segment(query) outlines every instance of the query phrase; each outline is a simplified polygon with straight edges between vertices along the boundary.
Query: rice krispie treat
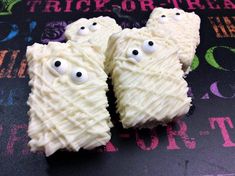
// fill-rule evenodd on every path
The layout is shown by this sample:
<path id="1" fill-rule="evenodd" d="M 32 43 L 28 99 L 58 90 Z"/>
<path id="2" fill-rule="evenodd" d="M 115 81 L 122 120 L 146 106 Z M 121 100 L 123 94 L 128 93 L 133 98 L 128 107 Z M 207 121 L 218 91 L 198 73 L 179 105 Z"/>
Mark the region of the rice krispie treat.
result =
<path id="1" fill-rule="evenodd" d="M 179 48 L 179 52 L 180 60 L 183 65 L 183 69 L 186 73 L 190 71 L 190 67 L 196 51 L 196 49 L 200 42 L 200 36 L 199 32 L 200 26 L 200 17 L 193 12 L 192 13 L 186 12 L 182 10 L 174 8 L 172 9 L 167 9 L 163 8 L 159 7 L 161 8 L 155 8 L 151 14 L 149 19 L 147 23 L 147 27 L 151 28 L 154 31 L 153 34 L 155 33 L 157 36 L 159 31 L 164 31 L 166 36 L 172 35 L 170 36 L 175 39 Z"/>
<path id="2" fill-rule="evenodd" d="M 99 61 L 104 59 L 104 55 L 91 44 L 88 41 L 80 44 L 70 41 L 66 43 L 51 42 L 47 45 L 35 44 L 27 48 L 26 54 L 29 68 L 28 70 L 30 78 L 29 84 L 32 88 L 27 102 L 30 107 L 29 114 L 30 118 L 28 130 L 28 134 L 31 139 L 29 145 L 32 151 L 45 151 L 47 157 L 60 149 L 66 149 L 70 151 L 77 151 L 81 148 L 88 149 L 92 149 L 98 146 L 105 145 L 110 139 L 110 126 L 111 128 L 110 116 L 106 108 L 108 104 L 106 96 L 106 92 L 108 88 L 106 82 L 107 76 L 103 69 L 103 64 Z"/>
<path id="3" fill-rule="evenodd" d="M 113 82 L 115 95 L 117 99 L 117 110 L 120 114 L 120 118 L 124 128 L 135 127 L 146 127 L 151 128 L 159 124 L 165 124 L 170 121 L 187 113 L 191 105 L 191 98 L 187 96 L 188 86 L 187 88 L 187 83 L 183 78 L 184 73 L 181 69 L 182 65 L 179 60 L 178 49 L 174 41 L 163 34 L 165 32 L 160 32 L 154 36 L 147 28 L 135 29 L 125 29 L 121 32 L 111 36 L 108 45 L 105 64 L 106 72 L 110 74 Z"/>
<path id="4" fill-rule="evenodd" d="M 113 18 L 100 16 L 101 17 L 92 18 L 88 19 L 84 18 L 81 18 L 74 22 L 70 24 L 66 27 L 65 36 L 68 40 L 71 40 L 80 42 L 89 40 L 90 41 L 96 45 L 100 46 L 103 52 L 104 51 L 105 51 L 109 37 L 114 33 L 121 31 L 121 28 L 116 22 Z"/>

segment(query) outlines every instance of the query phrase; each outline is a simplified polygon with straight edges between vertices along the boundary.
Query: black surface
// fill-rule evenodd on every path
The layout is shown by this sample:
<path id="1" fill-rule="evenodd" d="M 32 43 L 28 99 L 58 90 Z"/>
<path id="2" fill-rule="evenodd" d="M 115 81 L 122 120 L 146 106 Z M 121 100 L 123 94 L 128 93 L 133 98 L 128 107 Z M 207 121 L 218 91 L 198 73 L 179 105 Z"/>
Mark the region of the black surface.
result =
<path id="1" fill-rule="evenodd" d="M 28 85 L 29 77 L 19 76 L 18 72 L 19 66 L 24 58 L 26 46 L 36 42 L 45 43 L 50 40 L 63 41 L 62 32 L 65 25 L 81 17 L 90 17 L 102 15 L 107 15 L 115 18 L 122 27 L 139 27 L 145 24 L 151 10 L 141 11 L 139 1 L 127 1 L 136 4 L 136 9 L 130 12 L 116 8 L 112 10 L 111 2 L 107 3 L 104 8 L 97 10 L 95 1 L 91 0 L 91 9 L 87 12 L 75 11 L 76 1 L 72 2 L 72 12 L 46 13 L 42 11 L 47 1 L 42 1 L 35 13 L 30 13 L 27 4 L 32 1 L 23 0 L 14 6 L 12 15 L 0 16 L 0 52 L 9 51 L 4 58 L 2 65 L 0 61 L 0 175 L 6 176 L 10 175 L 35 176 L 51 175 L 49 176 L 66 175 L 116 175 L 147 176 L 154 175 L 173 176 L 190 175 L 235 175 L 235 66 L 235 53 L 234 31 L 228 36 L 219 39 L 207 17 L 228 16 L 233 23 L 229 26 L 234 28 L 235 5 L 226 10 L 224 6 L 225 1 L 219 1 L 220 9 L 213 9 L 204 1 L 200 1 L 205 7 L 198 7 L 194 10 L 202 18 L 201 33 L 201 42 L 196 54 L 199 59 L 199 66 L 187 76 L 187 80 L 192 91 L 193 101 L 193 106 L 187 116 L 181 120 L 166 127 L 161 127 L 151 130 L 126 130 L 122 129 L 115 111 L 114 97 L 112 91 L 108 92 L 110 105 L 109 109 L 115 126 L 112 130 L 112 137 L 111 144 L 106 148 L 101 148 L 91 151 L 81 151 L 77 153 L 72 153 L 61 151 L 47 158 L 41 153 L 33 154 L 28 151 L 27 140 L 28 107 L 26 103 L 30 89 Z M 217 46 L 227 46 L 215 48 L 214 55 L 217 62 L 224 69 L 216 69 L 207 62 L 205 56 L 209 48 Z M 3 41 L 13 28 L 20 31 L 15 37 L 7 41 Z M 13 50 L 20 50 L 14 65 L 12 64 L 11 55 Z M 164 2 L 166 7 L 173 7 L 171 2 L 163 1 L 154 1 L 155 6 Z M 220 126 L 225 122 L 224 130 L 223 132 L 216 122 L 214 130 L 212 120 L 220 121 Z M 183 1 L 180 7 L 186 10 L 190 10 L 188 1 Z M 124 1 L 113 1 L 113 4 L 121 5 Z M 168 144 L 175 138 L 177 146 Z M 61 8 L 65 10 L 65 1 L 61 1 Z M 13 65 L 13 70 L 7 75 L 10 65 Z M 221 132 L 228 133 L 225 140 Z M 212 88 L 217 86 L 219 92 Z M 28 28 L 31 23 L 32 29 Z M 180 129 L 182 133 L 178 136 Z M 83 9 L 87 8 L 83 4 Z M 184 136 L 183 128 L 186 132 Z"/>

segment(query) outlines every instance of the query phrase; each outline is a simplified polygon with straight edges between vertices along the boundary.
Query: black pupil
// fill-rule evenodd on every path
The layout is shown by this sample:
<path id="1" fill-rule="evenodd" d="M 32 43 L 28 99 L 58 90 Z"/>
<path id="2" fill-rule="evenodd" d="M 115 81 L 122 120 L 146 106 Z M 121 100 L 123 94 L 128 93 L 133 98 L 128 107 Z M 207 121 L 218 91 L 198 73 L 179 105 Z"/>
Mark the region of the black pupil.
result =
<path id="1" fill-rule="evenodd" d="M 153 46 L 155 44 L 151 41 L 150 41 L 147 43 L 151 46 Z"/>
<path id="2" fill-rule="evenodd" d="M 95 21 L 93 24 L 94 26 L 98 24 L 96 23 Z"/>
<path id="3" fill-rule="evenodd" d="M 160 16 L 163 17 L 167 17 L 164 15 Z"/>
<path id="4" fill-rule="evenodd" d="M 134 55 L 138 55 L 138 51 L 137 50 L 133 50 L 132 53 Z"/>
<path id="5" fill-rule="evenodd" d="M 86 28 L 82 26 L 80 29 L 84 30 Z"/>
<path id="6" fill-rule="evenodd" d="M 57 67 L 58 67 L 62 64 L 61 63 L 60 61 L 56 61 L 54 65 Z"/>
<path id="7" fill-rule="evenodd" d="M 76 75 L 77 77 L 81 77 L 82 75 L 82 73 L 81 72 L 77 72 Z"/>
<path id="8" fill-rule="evenodd" d="M 180 13 L 176 13 L 176 15 L 180 15 Z"/>

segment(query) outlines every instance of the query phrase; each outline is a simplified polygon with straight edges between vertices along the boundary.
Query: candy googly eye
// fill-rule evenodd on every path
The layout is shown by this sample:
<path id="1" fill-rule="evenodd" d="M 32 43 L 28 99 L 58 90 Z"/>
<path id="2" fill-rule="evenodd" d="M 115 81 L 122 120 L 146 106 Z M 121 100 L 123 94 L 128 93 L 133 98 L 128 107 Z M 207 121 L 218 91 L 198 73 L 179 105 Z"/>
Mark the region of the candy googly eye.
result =
<path id="1" fill-rule="evenodd" d="M 73 70 L 72 73 L 71 77 L 74 82 L 78 84 L 85 82 L 88 80 L 88 74 L 86 70 L 82 68 L 77 68 Z"/>
<path id="2" fill-rule="evenodd" d="M 144 41 L 142 48 L 145 53 L 150 54 L 156 51 L 157 47 L 156 49 L 156 44 L 151 40 L 148 40 Z"/>
<path id="3" fill-rule="evenodd" d="M 142 55 L 141 51 L 135 48 L 128 50 L 127 55 L 128 58 L 131 58 L 137 61 L 137 62 L 141 61 L 142 57 Z"/>
<path id="4" fill-rule="evenodd" d="M 77 35 L 86 35 L 90 32 L 89 31 L 86 27 L 83 26 L 81 27 L 80 28 L 77 33 L 79 34 Z"/>
<path id="5" fill-rule="evenodd" d="M 164 23 L 168 21 L 166 20 L 168 20 L 166 15 L 161 15 L 159 18 L 159 22 L 163 24 Z"/>
<path id="6" fill-rule="evenodd" d="M 175 13 L 175 14 L 173 18 L 177 21 L 181 20 L 182 16 L 183 15 L 179 12 Z"/>
<path id="7" fill-rule="evenodd" d="M 100 27 L 100 26 L 97 22 L 93 22 L 89 27 L 90 31 L 94 31 L 93 32 L 99 29 Z"/>
<path id="8" fill-rule="evenodd" d="M 68 65 L 67 61 L 64 60 L 60 58 L 57 58 L 53 60 L 51 64 L 52 68 L 56 70 L 59 74 L 65 74 L 67 70 L 68 66 Z"/>

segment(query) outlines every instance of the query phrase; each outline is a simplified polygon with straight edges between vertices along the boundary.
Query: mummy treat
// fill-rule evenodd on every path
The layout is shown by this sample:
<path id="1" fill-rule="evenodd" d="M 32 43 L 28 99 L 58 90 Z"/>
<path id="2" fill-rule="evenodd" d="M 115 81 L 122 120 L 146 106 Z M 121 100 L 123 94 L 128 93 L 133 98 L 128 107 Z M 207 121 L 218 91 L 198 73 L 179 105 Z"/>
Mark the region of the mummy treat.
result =
<path id="1" fill-rule="evenodd" d="M 176 8 L 173 9 L 155 8 L 151 14 L 149 19 L 147 23 L 147 27 L 152 28 L 152 29 L 156 34 L 156 36 L 160 29 L 160 31 L 165 31 L 165 35 L 171 35 L 176 41 L 179 48 L 179 50 L 180 60 L 183 65 L 183 69 L 186 73 L 190 71 L 190 67 L 195 54 L 195 52 L 196 48 L 200 42 L 200 37 L 199 33 L 200 25 L 200 20 L 199 16 L 194 13 L 195 12 L 189 13 L 184 11 Z"/>
<path id="2" fill-rule="evenodd" d="M 97 45 L 101 47 L 103 51 L 105 51 L 109 37 L 114 33 L 121 31 L 121 27 L 117 24 L 115 20 L 109 17 L 105 17 L 101 16 L 100 17 L 92 18 L 88 19 L 82 18 L 72 23 L 66 27 L 65 35 L 68 40 L 79 41 L 79 42 L 86 41 L 88 40 Z"/>
<path id="3" fill-rule="evenodd" d="M 28 47 L 26 55 L 28 61 L 30 81 L 29 84 L 32 88 L 27 102 L 30 107 L 29 114 L 30 118 L 28 130 L 28 134 L 31 139 L 28 144 L 33 152 L 41 150 L 48 156 L 60 149 L 66 149 L 70 151 L 77 151 L 81 148 L 90 149 L 106 144 L 110 139 L 110 129 L 111 125 L 109 113 L 106 109 L 108 105 L 106 96 L 107 86 L 106 82 L 107 76 L 103 70 L 103 63 L 99 62 L 105 56 L 88 42 L 80 44 L 69 41 L 70 42 L 64 43 L 52 42 L 47 45 L 35 44 Z"/>
<path id="4" fill-rule="evenodd" d="M 187 83 L 183 78 L 183 74 L 177 52 L 178 49 L 170 38 L 164 37 L 159 31 L 158 35 L 153 35 L 147 28 L 135 29 L 125 29 L 121 32 L 111 36 L 108 44 L 108 48 L 106 52 L 106 60 L 105 64 L 106 70 L 111 76 L 114 87 L 115 95 L 117 99 L 117 110 L 120 114 L 120 118 L 124 128 L 135 127 L 146 127 L 151 128 L 159 124 L 164 124 L 187 113 L 191 104 L 191 99 L 187 95 Z"/>

